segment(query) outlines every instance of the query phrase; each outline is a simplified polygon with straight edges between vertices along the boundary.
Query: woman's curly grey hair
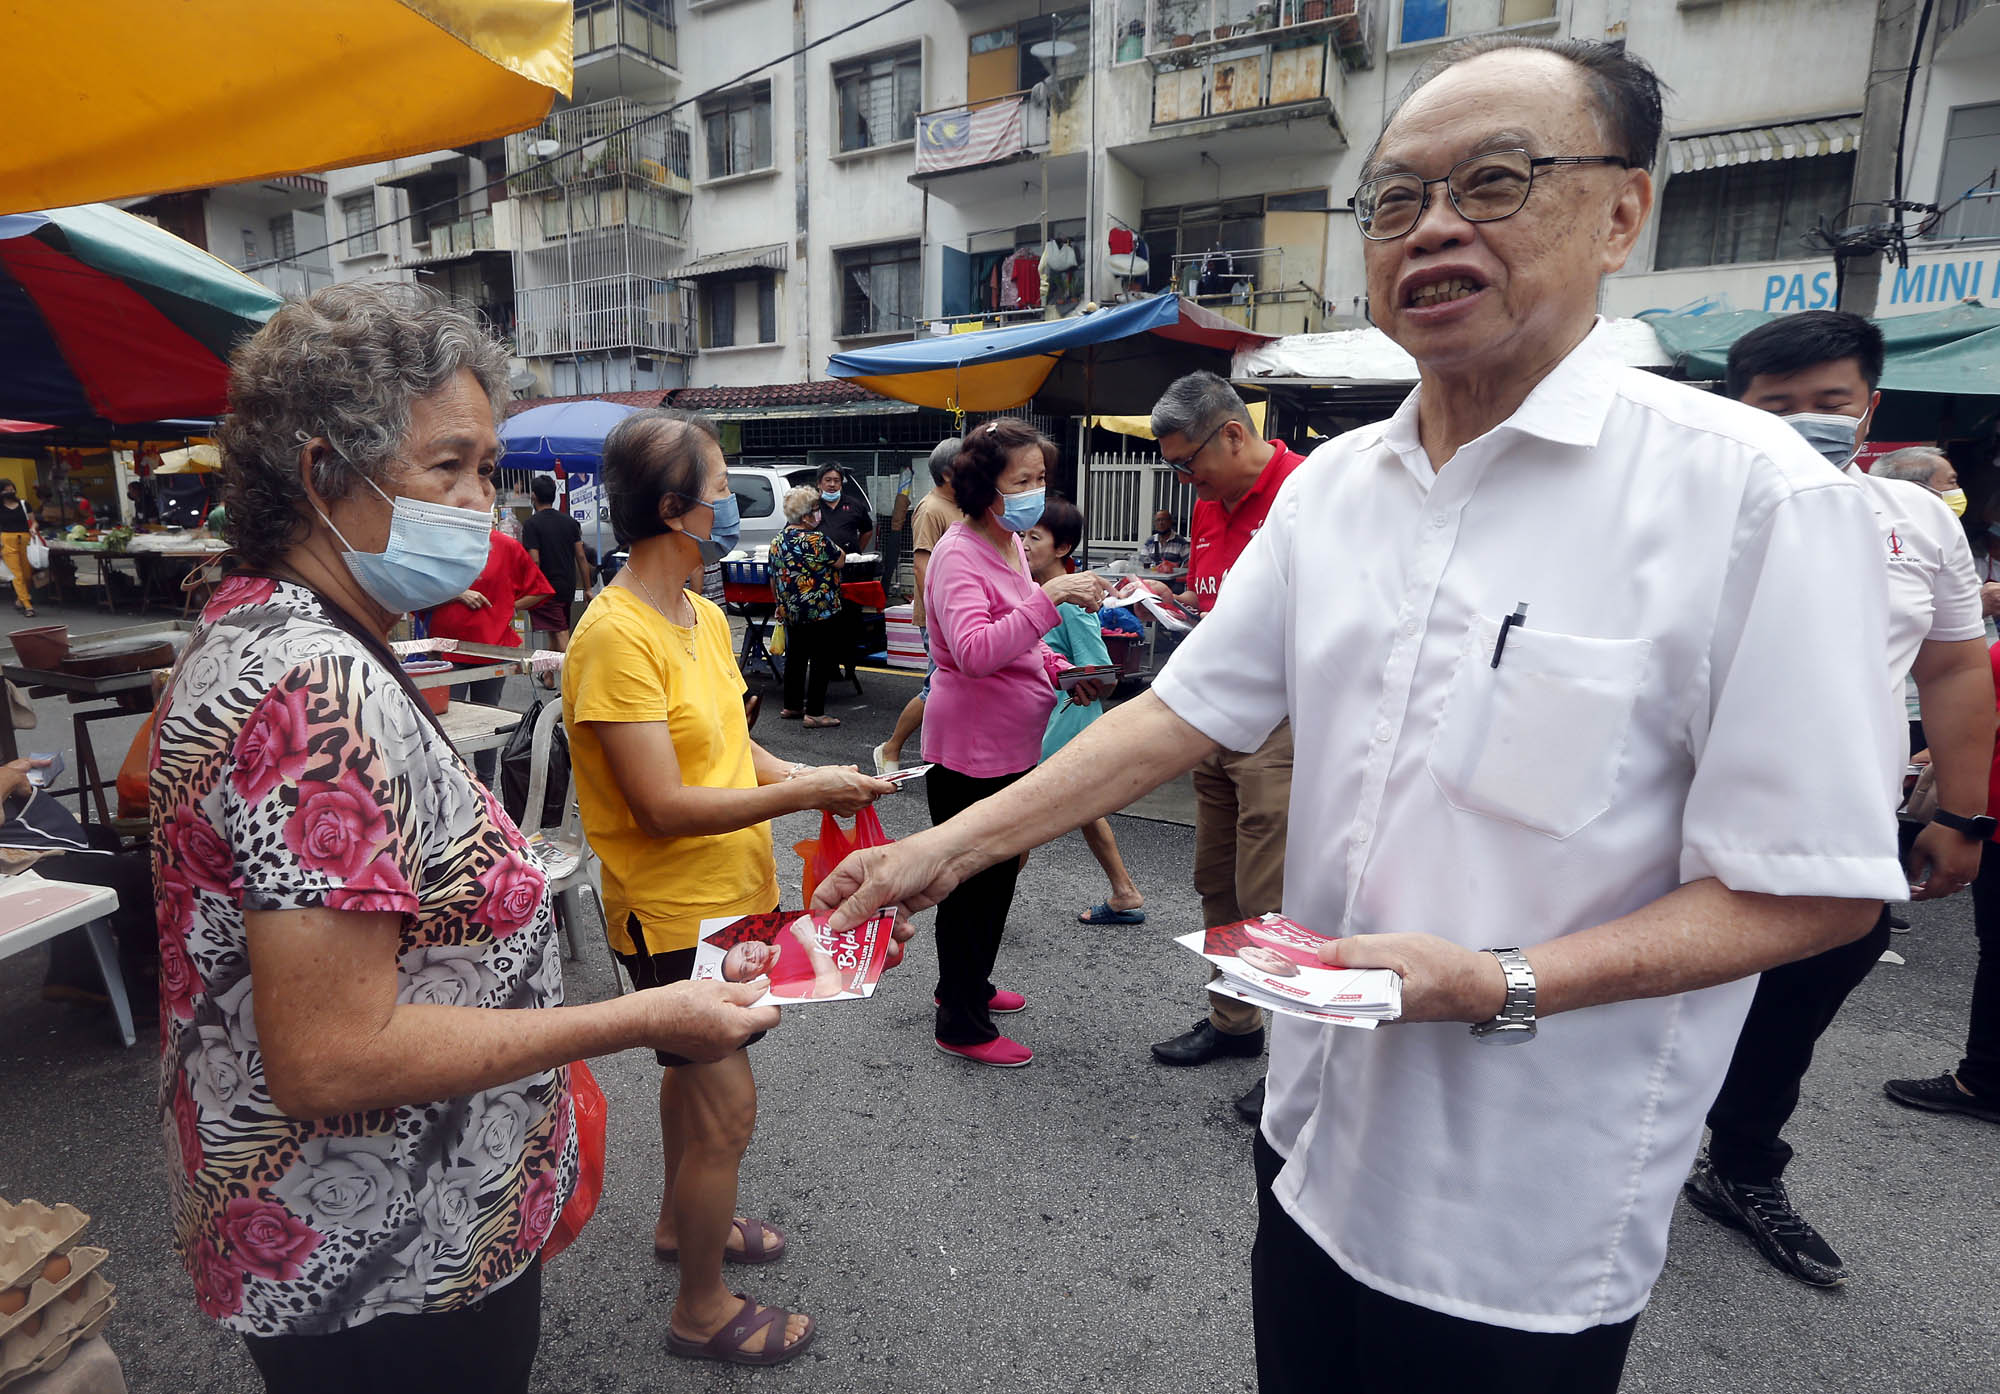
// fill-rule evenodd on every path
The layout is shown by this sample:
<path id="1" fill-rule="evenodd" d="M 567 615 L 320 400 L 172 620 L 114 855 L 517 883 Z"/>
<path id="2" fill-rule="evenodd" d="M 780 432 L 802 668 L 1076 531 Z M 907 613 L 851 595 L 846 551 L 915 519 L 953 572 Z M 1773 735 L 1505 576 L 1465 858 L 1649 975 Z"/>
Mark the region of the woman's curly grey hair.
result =
<path id="1" fill-rule="evenodd" d="M 317 437 L 332 447 L 314 465 L 313 486 L 328 502 L 344 498 L 365 479 L 384 485 L 409 432 L 413 404 L 443 388 L 460 370 L 471 370 L 493 405 L 497 425 L 506 400 L 506 349 L 470 314 L 431 291 L 410 285 L 347 283 L 287 303 L 231 355 L 227 415 L 215 434 L 223 459 L 222 486 L 229 540 L 241 564 L 254 571 L 270 567 L 311 530 L 312 509 L 299 468 L 300 449 Z"/>
<path id="2" fill-rule="evenodd" d="M 788 490 L 782 501 L 783 513 L 787 523 L 798 523 L 811 514 L 822 503 L 817 488 L 801 485 Z"/>

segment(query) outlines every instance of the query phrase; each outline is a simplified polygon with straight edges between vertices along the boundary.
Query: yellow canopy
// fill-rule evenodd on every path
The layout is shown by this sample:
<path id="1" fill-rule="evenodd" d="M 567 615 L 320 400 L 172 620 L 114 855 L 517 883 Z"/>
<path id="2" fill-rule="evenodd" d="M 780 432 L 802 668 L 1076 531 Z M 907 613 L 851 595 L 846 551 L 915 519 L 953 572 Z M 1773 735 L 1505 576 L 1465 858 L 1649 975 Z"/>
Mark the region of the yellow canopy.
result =
<path id="1" fill-rule="evenodd" d="M 213 444 L 198 444 L 189 447 L 162 452 L 159 465 L 153 473 L 161 474 L 202 473 L 220 470 L 219 449 Z"/>
<path id="2" fill-rule="evenodd" d="M 6 7 L 14 87 L 27 97 L 10 104 L 0 163 L 0 213 L 42 209 L 339 167 L 456 147 L 524 129 L 545 117 L 557 93 L 569 95 L 572 75 L 572 0 L 18 0 Z"/>
<path id="3" fill-rule="evenodd" d="M 1155 438 L 1149 417 L 1105 415 L 1089 417 L 1089 425 L 1123 435 L 1151 440 Z M 1247 409 L 1254 427 L 1260 434 L 1264 431 L 1268 403 L 1263 400 L 1246 403 Z"/>
<path id="4" fill-rule="evenodd" d="M 983 412 L 1008 410 L 1024 404 L 1039 390 L 1057 362 L 1058 354 L 1038 354 L 955 367 L 874 377 L 862 376 L 848 379 L 885 396 L 923 406 L 947 410 Z"/>

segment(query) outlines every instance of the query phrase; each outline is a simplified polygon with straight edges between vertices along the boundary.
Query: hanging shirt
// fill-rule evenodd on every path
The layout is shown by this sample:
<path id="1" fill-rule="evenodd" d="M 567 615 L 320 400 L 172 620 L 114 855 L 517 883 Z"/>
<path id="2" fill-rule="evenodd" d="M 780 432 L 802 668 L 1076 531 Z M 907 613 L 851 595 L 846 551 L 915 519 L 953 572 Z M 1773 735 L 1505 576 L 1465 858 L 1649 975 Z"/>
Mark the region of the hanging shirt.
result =
<path id="1" fill-rule="evenodd" d="M 1296 744 L 1283 905 L 1286 915 L 1328 933 L 1427 932 L 1472 949 L 1537 944 L 1623 916 L 1701 877 L 1742 892 L 1880 900 L 1906 896 L 1891 811 L 1906 749 L 1883 679 L 1887 601 L 1878 536 L 1864 496 L 1775 417 L 1621 365 L 1601 324 L 1502 422 L 1434 471 L 1417 435 L 1417 392 L 1390 418 L 1328 442 L 1290 480 L 1216 602 L 1152 686 L 1170 709 L 1228 749 L 1251 751 L 1288 718 Z M 1634 1316 L 1662 1268 L 1672 1212 L 1756 985 L 1747 979 L 1703 990 L 1582 1009 L 1546 1018 L 1535 1041 L 1515 1046 L 1478 1041 L 1462 1023 L 1401 1024 L 1366 1032 L 1274 1018 L 1263 1134 L 1287 1161 L 1273 1188 L 1280 1204 L 1348 1272 L 1372 1289 L 1451 1316 L 1529 1331 L 1574 1332 Z M 1492 667 L 1501 617 L 1529 605 Z"/>

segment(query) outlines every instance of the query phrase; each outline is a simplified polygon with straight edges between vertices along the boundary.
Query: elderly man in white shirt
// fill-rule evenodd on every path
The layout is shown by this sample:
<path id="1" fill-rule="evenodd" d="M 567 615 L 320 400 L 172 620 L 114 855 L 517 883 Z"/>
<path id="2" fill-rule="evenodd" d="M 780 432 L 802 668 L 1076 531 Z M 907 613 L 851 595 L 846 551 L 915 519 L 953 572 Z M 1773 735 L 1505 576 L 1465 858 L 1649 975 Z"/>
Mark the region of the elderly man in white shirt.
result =
<path id="1" fill-rule="evenodd" d="M 1885 347 L 1881 330 L 1861 316 L 1841 311 L 1812 311 L 1781 317 L 1743 336 L 1731 347 L 1727 368 L 1728 395 L 1780 418 L 1862 489 L 1877 524 L 1874 567 L 1886 564 L 1888 641 L 1879 680 L 1893 699 L 1902 698 L 1906 674 L 1913 682 L 1936 777 L 1938 808 L 1926 826 L 1907 825 L 1909 878 L 1915 900 L 1952 894 L 1971 884 L 1996 825 L 1986 810 L 1996 711 L 1976 570 L 1955 510 L 1930 483 L 1939 476 L 1934 451 L 1915 482 L 1864 472 L 1853 462 L 1880 400 Z M 1781 1134 L 1795 1108 L 1817 1041 L 1888 945 L 1891 927 L 1886 907 L 1869 935 L 1763 974 L 1719 1095 L 1708 1113 L 1711 1142 L 1685 1186 L 1689 1201 L 1702 1212 L 1745 1233 L 1770 1264 L 1803 1283 L 1828 1288 L 1845 1282 L 1849 1270 L 1837 1251 L 1795 1207 L 1782 1178 L 1793 1153 Z"/>
<path id="2" fill-rule="evenodd" d="M 1330 961 L 1402 974 L 1403 1019 L 1370 1032 L 1277 1018 L 1257 1158 L 1261 1209 L 1252 1272 L 1261 1389 L 1599 1391 L 1617 1387 L 1633 1325 L 1663 1264 L 1671 1209 L 1761 970 L 1857 938 L 1902 885 L 1889 799 L 1904 753 L 1881 675 L 1886 599 L 1864 496 L 1773 417 L 1622 366 L 1595 322 L 1597 281 L 1627 259 L 1650 208 L 1661 116 L 1657 80 L 1619 45 L 1498 37 L 1457 44 L 1425 66 L 1369 158 L 1357 199 L 1374 321 L 1417 359 L 1421 384 L 1391 420 L 1330 441 L 1295 473 L 1213 609 L 1153 686 L 1010 790 L 896 846 L 855 855 L 818 892 L 842 924 L 874 905 L 930 905 L 967 874 L 1131 801 L 1220 746 L 1247 751 L 1289 717 L 1297 743 L 1283 909 L 1340 936 Z"/>

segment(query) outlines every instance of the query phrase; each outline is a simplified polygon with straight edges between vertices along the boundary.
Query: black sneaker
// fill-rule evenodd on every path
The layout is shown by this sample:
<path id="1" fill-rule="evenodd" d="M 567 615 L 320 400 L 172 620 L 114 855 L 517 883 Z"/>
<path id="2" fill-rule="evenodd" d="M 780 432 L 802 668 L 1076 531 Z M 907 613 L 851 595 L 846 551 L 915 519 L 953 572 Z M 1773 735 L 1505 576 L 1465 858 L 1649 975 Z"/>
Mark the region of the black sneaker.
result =
<path id="1" fill-rule="evenodd" d="M 1885 1083 L 1884 1090 L 1891 1099 L 1904 1105 L 1936 1112 L 1957 1113 L 1995 1123 L 2000 1123 L 2000 1105 L 1967 1093 L 1960 1088 L 1953 1073 L 1948 1072 L 1934 1078 L 1892 1080 Z"/>
<path id="2" fill-rule="evenodd" d="M 1218 1031 L 1209 1019 L 1204 1018 L 1182 1035 L 1150 1046 L 1153 1056 L 1163 1064 L 1178 1066 L 1197 1066 L 1223 1056 L 1254 1057 L 1262 1052 L 1265 1032 L 1261 1027 L 1247 1033 L 1231 1034 Z"/>
<path id="3" fill-rule="evenodd" d="M 1706 1156 L 1699 1158 L 1683 1189 L 1688 1201 L 1702 1213 L 1748 1234 L 1759 1251 L 1779 1270 L 1809 1285 L 1828 1288 L 1842 1285 L 1850 1275 L 1840 1257 L 1806 1220 L 1793 1209 L 1781 1179 L 1760 1183 L 1735 1182 L 1717 1175 Z"/>

